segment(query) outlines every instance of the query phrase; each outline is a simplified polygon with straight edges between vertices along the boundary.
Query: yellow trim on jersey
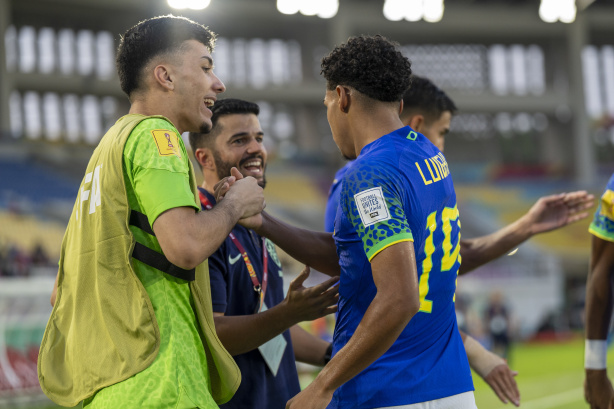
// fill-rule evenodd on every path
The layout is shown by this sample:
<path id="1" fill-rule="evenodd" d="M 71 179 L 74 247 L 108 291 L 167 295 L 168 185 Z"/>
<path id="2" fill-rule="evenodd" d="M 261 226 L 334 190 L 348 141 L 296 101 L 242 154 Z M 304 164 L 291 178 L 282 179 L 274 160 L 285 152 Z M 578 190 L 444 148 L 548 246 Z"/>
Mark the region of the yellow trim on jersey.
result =
<path id="1" fill-rule="evenodd" d="M 403 233 L 385 239 L 377 244 L 377 247 L 372 248 L 367 255 L 369 262 L 380 252 L 389 247 L 400 242 L 407 241 L 414 241 L 412 233 Z"/>
<path id="2" fill-rule="evenodd" d="M 601 239 L 611 242 L 614 242 L 614 237 L 609 237 L 600 232 L 596 230 L 591 227 L 589 227 L 589 233 L 590 233 Z"/>

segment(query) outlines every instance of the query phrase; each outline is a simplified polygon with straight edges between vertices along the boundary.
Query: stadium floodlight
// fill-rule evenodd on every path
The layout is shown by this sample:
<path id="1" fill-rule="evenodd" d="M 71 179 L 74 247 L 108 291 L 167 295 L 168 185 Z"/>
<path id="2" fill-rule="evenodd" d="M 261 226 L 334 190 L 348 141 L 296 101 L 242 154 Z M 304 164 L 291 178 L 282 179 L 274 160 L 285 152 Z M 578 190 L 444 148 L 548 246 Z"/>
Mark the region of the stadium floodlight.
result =
<path id="1" fill-rule="evenodd" d="M 424 0 L 406 0 L 404 6 L 403 5 L 404 11 L 404 16 L 407 21 L 413 22 L 418 21 L 422 19 L 424 15 Z"/>
<path id="2" fill-rule="evenodd" d="M 300 5 L 299 1 L 293 0 L 277 0 L 277 8 L 280 13 L 288 15 L 296 14 L 299 10 L 300 9 Z"/>
<path id="3" fill-rule="evenodd" d="M 576 2 L 575 0 L 541 0 L 539 11 L 539 16 L 544 22 L 551 23 L 558 21 L 565 23 L 572 23 L 575 19 L 577 11 Z"/>
<path id="4" fill-rule="evenodd" d="M 399 21 L 403 19 L 405 14 L 403 6 L 404 6 L 404 0 L 386 0 L 384 4 L 383 11 L 384 17 L 390 21 Z"/>
<path id="5" fill-rule="evenodd" d="M 317 12 L 318 17 L 325 19 L 328 19 L 333 17 L 337 14 L 339 7 L 339 1 L 337 0 L 330 0 L 326 2 L 320 7 L 318 14 Z"/>
<path id="6" fill-rule="evenodd" d="M 167 0 L 168 5 L 173 8 L 178 9 L 187 9 L 200 10 L 204 9 L 210 5 L 211 0 Z"/>
<path id="7" fill-rule="evenodd" d="M 300 13 L 306 16 L 314 16 L 319 13 L 318 12 L 322 5 L 326 3 L 327 0 L 312 0 L 308 1 L 302 1 L 301 4 L 300 9 Z"/>
<path id="8" fill-rule="evenodd" d="M 423 15 L 424 20 L 428 22 L 433 23 L 439 22 L 443 18 L 444 10 L 444 0 L 424 0 L 423 8 L 424 16 Z"/>
<path id="9" fill-rule="evenodd" d="M 277 8 L 280 13 L 288 15 L 296 14 L 298 12 L 306 16 L 317 16 L 321 18 L 332 18 L 337 14 L 339 6 L 339 0 L 277 0 Z"/>
<path id="10" fill-rule="evenodd" d="M 384 4 L 383 13 L 385 18 L 391 21 L 399 21 L 403 19 L 411 22 L 415 22 L 422 19 L 431 23 L 439 22 L 442 18 L 444 13 L 444 0 L 386 0 Z"/>

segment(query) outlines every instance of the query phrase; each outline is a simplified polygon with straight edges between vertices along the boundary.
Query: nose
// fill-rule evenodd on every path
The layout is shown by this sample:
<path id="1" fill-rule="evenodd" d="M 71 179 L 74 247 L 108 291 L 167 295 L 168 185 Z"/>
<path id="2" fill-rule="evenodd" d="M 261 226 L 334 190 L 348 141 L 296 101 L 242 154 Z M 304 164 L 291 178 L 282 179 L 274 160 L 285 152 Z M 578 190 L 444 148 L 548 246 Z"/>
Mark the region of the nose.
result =
<path id="1" fill-rule="evenodd" d="M 248 154 L 258 153 L 262 153 L 264 150 L 264 145 L 257 140 L 257 139 L 258 138 L 252 137 L 249 142 L 247 149 Z"/>
<path id="2" fill-rule="evenodd" d="M 223 82 L 216 76 L 218 75 L 213 74 L 215 78 L 213 86 L 217 94 L 225 92 L 226 88 Z"/>

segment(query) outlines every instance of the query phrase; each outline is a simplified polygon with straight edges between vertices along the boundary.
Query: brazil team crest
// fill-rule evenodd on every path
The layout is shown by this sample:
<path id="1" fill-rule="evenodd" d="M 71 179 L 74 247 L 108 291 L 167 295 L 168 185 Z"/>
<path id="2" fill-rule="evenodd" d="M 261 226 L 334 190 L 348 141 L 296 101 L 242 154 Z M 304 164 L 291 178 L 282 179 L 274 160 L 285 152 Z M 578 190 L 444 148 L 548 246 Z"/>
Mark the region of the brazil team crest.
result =
<path id="1" fill-rule="evenodd" d="M 270 257 L 276 264 L 280 269 L 282 267 L 281 262 L 276 252 L 276 250 L 275 246 L 269 239 L 265 239 L 267 251 Z"/>

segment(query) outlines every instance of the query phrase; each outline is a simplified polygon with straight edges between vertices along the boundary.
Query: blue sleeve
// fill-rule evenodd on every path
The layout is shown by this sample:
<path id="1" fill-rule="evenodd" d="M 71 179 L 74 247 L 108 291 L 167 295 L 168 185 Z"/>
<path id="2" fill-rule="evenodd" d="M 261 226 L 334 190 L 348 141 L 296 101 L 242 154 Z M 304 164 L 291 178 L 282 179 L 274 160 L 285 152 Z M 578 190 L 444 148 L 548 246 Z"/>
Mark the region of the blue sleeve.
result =
<path id="1" fill-rule="evenodd" d="M 390 246 L 402 241 L 413 241 L 413 236 L 408 224 L 403 206 L 402 193 L 403 187 L 397 171 L 389 165 L 365 161 L 354 165 L 344 178 L 341 196 L 341 205 L 362 241 L 365 253 L 370 261 L 381 251 Z"/>
<path id="2" fill-rule="evenodd" d="M 336 172 L 334 179 L 329 190 L 328 199 L 325 211 L 324 228 L 326 232 L 334 233 L 334 224 L 339 204 L 343 177 L 353 162 L 349 162 Z"/>
<path id="3" fill-rule="evenodd" d="M 325 212 L 324 227 L 325 231 L 332 233 L 334 230 L 334 224 L 336 217 L 337 209 L 339 204 L 341 191 L 341 181 L 335 180 L 331 186 L 327 203 Z"/>
<path id="4" fill-rule="evenodd" d="M 213 312 L 220 313 L 226 313 L 228 301 L 227 297 L 229 273 L 226 254 L 226 244 L 225 242 L 208 258 L 210 282 Z"/>

